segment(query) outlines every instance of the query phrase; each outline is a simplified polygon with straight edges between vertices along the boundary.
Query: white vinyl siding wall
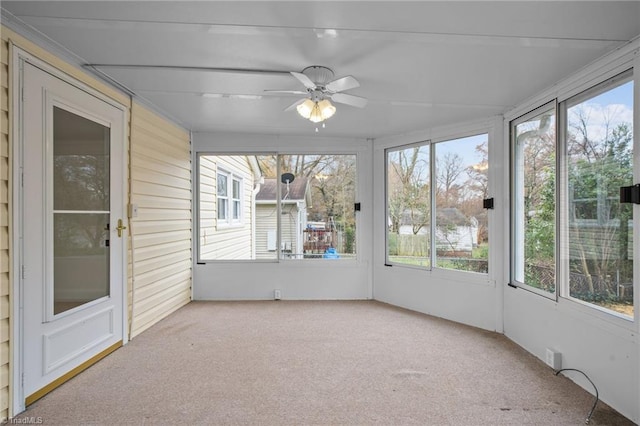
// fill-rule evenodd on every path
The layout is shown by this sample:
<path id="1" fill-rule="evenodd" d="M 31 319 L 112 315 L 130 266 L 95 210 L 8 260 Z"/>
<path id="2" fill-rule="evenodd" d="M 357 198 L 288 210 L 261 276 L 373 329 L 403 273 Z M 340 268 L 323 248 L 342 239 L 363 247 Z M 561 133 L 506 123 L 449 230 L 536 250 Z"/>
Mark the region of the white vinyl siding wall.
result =
<path id="1" fill-rule="evenodd" d="M 3 33 L 1 44 L 0 71 L 0 90 L 1 94 L 0 115 L 0 420 L 8 418 L 9 398 L 9 356 L 10 352 L 9 339 L 9 291 L 10 287 L 9 272 L 10 259 L 9 254 L 8 200 L 9 188 L 9 137 L 8 133 L 9 115 L 8 101 L 9 97 L 8 64 L 9 60 L 8 45 Z"/>
<path id="2" fill-rule="evenodd" d="M 200 189 L 199 201 L 200 207 L 199 213 L 200 227 L 200 259 L 205 260 L 220 260 L 253 259 L 252 223 L 253 211 L 253 202 L 252 198 L 254 182 L 254 176 L 251 166 L 244 156 L 210 156 L 202 155 L 200 159 L 199 183 Z M 227 221 L 217 220 L 217 176 L 218 170 L 228 176 L 229 212 Z M 232 186 L 234 177 L 241 179 L 242 184 L 241 195 L 242 199 L 240 221 L 236 223 L 232 220 L 233 214 Z"/>
<path id="3" fill-rule="evenodd" d="M 277 241 L 277 207 L 275 203 L 273 204 L 256 204 L 256 227 L 255 231 L 256 235 L 256 259 L 276 259 L 276 250 L 268 251 L 268 235 L 271 231 L 273 235 L 273 239 Z M 277 247 L 276 243 L 274 243 L 273 248 Z"/>
<path id="4" fill-rule="evenodd" d="M 276 259 L 276 251 L 268 251 L 268 232 L 277 232 L 277 206 L 274 201 L 273 204 L 264 202 L 256 205 L 256 259 Z M 298 251 L 297 242 L 298 217 L 299 213 L 295 204 L 282 204 L 281 225 L 281 243 L 283 246 L 283 256 L 287 257 L 288 251 L 284 251 L 285 243 L 292 254 L 298 253 L 302 253 L 302 250 Z"/>
<path id="5" fill-rule="evenodd" d="M 192 263 L 191 244 L 192 223 L 191 214 L 191 152 L 189 134 L 138 104 L 134 102 L 132 106 L 131 129 L 131 203 L 138 206 L 138 215 L 130 220 L 132 258 L 135 263 L 130 271 L 132 337 L 137 335 L 155 323 L 189 302 L 191 298 L 191 267 Z"/>

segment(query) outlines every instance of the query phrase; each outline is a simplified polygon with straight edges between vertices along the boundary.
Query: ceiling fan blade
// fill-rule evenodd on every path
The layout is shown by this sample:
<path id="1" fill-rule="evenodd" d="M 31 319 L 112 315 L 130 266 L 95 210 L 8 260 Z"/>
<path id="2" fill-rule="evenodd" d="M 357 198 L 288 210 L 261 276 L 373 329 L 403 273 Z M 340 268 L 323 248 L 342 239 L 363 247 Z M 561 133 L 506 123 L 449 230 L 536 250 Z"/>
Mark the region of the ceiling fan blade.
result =
<path id="1" fill-rule="evenodd" d="M 303 98 L 298 100 L 283 110 L 286 111 L 290 111 L 294 109 L 299 105 L 303 103 L 306 99 L 307 98 Z"/>
<path id="2" fill-rule="evenodd" d="M 290 72 L 291 76 L 292 75 L 300 81 L 303 85 L 309 89 L 310 89 L 314 90 L 316 87 L 315 83 L 308 77 L 304 74 L 296 72 Z"/>
<path id="3" fill-rule="evenodd" d="M 360 108 L 364 108 L 367 105 L 368 101 L 367 99 L 362 97 L 341 93 L 336 93 L 331 95 L 331 99 L 336 102 Z"/>
<path id="4" fill-rule="evenodd" d="M 265 93 L 276 94 L 282 94 L 301 95 L 308 95 L 308 92 L 304 91 L 288 90 L 264 90 Z"/>
<path id="5" fill-rule="evenodd" d="M 354 77 L 349 75 L 350 76 L 343 77 L 332 81 L 326 84 L 325 88 L 332 92 L 339 92 L 359 87 L 360 85 L 358 81 Z"/>

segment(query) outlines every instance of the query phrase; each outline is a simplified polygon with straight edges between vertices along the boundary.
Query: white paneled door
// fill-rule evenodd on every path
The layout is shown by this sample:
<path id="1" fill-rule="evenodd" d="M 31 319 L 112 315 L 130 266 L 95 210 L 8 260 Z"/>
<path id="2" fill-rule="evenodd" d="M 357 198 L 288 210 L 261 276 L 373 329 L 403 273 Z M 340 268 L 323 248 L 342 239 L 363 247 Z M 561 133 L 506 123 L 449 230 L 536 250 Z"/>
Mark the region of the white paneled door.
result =
<path id="1" fill-rule="evenodd" d="M 77 87 L 25 61 L 22 68 L 22 147 L 21 159 L 23 182 L 21 193 L 21 251 L 22 353 L 23 393 L 27 405 L 105 354 L 123 343 L 123 294 L 125 282 L 123 272 L 126 235 L 123 213 L 123 193 L 124 111 Z"/>

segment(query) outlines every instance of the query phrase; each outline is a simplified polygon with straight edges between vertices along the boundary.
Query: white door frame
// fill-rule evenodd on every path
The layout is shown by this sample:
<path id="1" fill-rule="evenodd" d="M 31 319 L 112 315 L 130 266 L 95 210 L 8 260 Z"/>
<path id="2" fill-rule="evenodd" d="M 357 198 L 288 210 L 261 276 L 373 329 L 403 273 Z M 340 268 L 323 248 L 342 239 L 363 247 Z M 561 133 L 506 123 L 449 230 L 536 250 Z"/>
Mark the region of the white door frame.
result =
<path id="1" fill-rule="evenodd" d="M 65 82 L 103 101 L 121 111 L 123 123 L 122 137 L 123 145 L 121 162 L 122 170 L 128 171 L 127 154 L 129 145 L 127 135 L 128 122 L 127 118 L 128 108 L 42 60 L 10 43 L 9 47 L 10 67 L 12 74 L 10 100 L 11 125 L 10 166 L 12 180 L 10 198 L 11 208 L 10 215 L 11 251 L 12 261 L 10 270 L 11 290 L 10 306 L 11 330 L 10 375 L 10 406 L 13 416 L 25 410 L 25 398 L 23 382 L 23 369 L 24 333 L 23 326 L 24 302 L 23 279 L 21 271 L 22 260 L 24 255 L 22 242 L 23 216 L 22 168 L 23 162 L 23 129 L 24 117 L 22 95 L 23 80 L 22 72 L 23 64 L 27 62 L 47 72 Z M 122 281 L 124 285 L 122 293 L 122 327 L 123 345 L 128 342 L 128 325 L 127 244 L 122 249 Z M 119 216 L 127 218 L 128 176 L 122 180 L 122 211 Z"/>

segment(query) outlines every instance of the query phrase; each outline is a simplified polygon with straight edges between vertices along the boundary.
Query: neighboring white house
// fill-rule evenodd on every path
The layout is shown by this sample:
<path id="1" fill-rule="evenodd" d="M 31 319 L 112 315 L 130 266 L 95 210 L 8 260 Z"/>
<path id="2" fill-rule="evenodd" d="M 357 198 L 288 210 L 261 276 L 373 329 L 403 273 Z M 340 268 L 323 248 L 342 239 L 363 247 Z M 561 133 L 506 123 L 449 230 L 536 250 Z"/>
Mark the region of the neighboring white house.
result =
<path id="1" fill-rule="evenodd" d="M 436 245 L 436 250 L 450 252 L 471 252 L 478 244 L 479 221 L 474 217 L 466 217 L 458 208 L 442 208 L 437 211 L 435 235 Z M 401 216 L 399 227 L 398 234 L 403 235 L 414 235 L 414 228 L 412 217 L 408 210 Z M 415 234 L 421 236 L 429 234 L 430 230 L 429 224 L 424 224 Z M 421 216 L 416 219 L 421 220 Z"/>
<path id="2" fill-rule="evenodd" d="M 256 193 L 260 191 L 261 173 L 257 159 L 253 156 L 230 156 L 200 155 L 199 160 L 199 183 L 200 225 L 199 230 L 200 248 L 199 259 L 204 260 L 254 259 L 256 255 L 254 240 L 255 219 L 254 202 Z"/>
<path id="3" fill-rule="evenodd" d="M 288 184 L 281 184 L 281 211 L 280 220 L 281 238 L 280 242 L 282 256 L 290 258 L 303 258 L 303 232 L 307 225 L 307 207 L 310 203 L 310 193 L 307 179 L 301 177 Z M 265 179 L 255 199 L 256 215 L 255 242 L 257 259 L 272 259 L 276 256 L 277 248 L 277 179 Z"/>
<path id="4" fill-rule="evenodd" d="M 435 235 L 436 241 L 436 250 L 447 252 L 471 252 L 473 248 L 478 245 L 478 239 L 479 221 L 474 217 L 466 217 L 458 208 L 442 208 L 437 210 Z"/>

